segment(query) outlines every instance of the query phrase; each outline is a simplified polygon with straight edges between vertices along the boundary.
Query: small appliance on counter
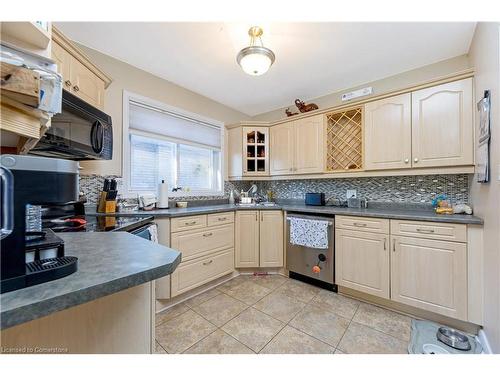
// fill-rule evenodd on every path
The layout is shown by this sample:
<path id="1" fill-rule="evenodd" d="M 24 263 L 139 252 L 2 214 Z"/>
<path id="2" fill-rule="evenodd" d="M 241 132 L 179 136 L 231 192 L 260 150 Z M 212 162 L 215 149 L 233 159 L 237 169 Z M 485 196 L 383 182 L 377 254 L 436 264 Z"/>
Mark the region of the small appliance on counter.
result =
<path id="1" fill-rule="evenodd" d="M 144 195 L 139 195 L 138 199 L 139 205 L 139 209 L 147 211 L 152 210 L 156 207 L 157 200 L 155 195 L 153 194 L 142 194 Z"/>
<path id="2" fill-rule="evenodd" d="M 323 193 L 306 193 L 305 198 L 305 204 L 307 205 L 320 206 L 324 206 L 325 204 L 325 194 Z"/>
<path id="3" fill-rule="evenodd" d="M 41 229 L 41 220 L 40 213 L 44 205 L 58 205 L 78 201 L 78 163 L 74 161 L 19 155 L 2 155 L 0 159 L 0 165 L 2 169 L 2 199 L 1 203 L 2 217 L 2 233 L 0 253 L 1 259 L 1 270 L 0 279 L 1 293 L 7 292 L 67 276 L 77 270 L 77 257 L 64 256 L 64 241 L 52 231 Z"/>

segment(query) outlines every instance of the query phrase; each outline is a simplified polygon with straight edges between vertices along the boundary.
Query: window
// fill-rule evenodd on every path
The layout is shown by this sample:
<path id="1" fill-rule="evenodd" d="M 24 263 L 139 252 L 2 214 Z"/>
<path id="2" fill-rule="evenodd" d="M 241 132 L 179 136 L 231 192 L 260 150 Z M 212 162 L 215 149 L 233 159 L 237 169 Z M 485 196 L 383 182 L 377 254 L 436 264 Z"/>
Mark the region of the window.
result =
<path id="1" fill-rule="evenodd" d="M 171 188 L 179 187 L 184 190 L 176 195 L 218 195 L 223 193 L 222 182 L 222 173 L 221 146 L 222 132 L 221 127 L 182 115 L 133 101 L 129 99 L 128 124 L 128 136 L 124 144 L 124 150 L 129 150 L 129 158 L 124 163 L 125 178 L 129 192 L 147 192 L 156 193 L 159 184 L 163 179 Z"/>

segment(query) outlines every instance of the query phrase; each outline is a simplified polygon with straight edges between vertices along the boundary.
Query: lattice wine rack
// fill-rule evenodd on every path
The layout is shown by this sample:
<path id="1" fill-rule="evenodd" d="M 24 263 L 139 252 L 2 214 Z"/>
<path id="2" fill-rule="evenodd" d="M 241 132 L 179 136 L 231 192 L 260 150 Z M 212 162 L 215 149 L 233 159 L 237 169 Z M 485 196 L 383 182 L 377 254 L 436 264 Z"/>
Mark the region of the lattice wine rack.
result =
<path id="1" fill-rule="evenodd" d="M 333 172 L 338 171 L 355 170 L 359 170 L 363 168 L 362 144 L 362 107 L 357 107 L 345 111 L 326 114 L 327 122 L 327 170 Z"/>

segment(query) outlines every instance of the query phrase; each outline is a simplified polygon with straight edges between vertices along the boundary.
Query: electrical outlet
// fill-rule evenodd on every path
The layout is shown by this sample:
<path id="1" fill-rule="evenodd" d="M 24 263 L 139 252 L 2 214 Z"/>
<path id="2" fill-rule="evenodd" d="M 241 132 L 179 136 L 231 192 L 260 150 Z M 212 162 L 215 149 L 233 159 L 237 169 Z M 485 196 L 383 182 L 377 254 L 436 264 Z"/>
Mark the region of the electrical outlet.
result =
<path id="1" fill-rule="evenodd" d="M 357 196 L 357 191 L 353 189 L 352 190 L 348 189 L 346 192 L 346 199 L 352 198 L 356 198 Z"/>

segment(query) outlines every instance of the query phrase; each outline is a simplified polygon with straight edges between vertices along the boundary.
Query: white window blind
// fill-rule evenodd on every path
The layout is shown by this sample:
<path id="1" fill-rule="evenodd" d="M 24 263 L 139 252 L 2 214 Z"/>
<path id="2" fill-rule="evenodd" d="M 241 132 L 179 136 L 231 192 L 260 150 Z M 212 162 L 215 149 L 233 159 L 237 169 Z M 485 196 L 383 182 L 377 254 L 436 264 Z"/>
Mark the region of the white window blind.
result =
<path id="1" fill-rule="evenodd" d="M 193 119 L 167 111 L 150 107 L 139 103 L 131 102 L 130 107 L 130 111 L 129 128 L 149 133 L 153 133 L 182 142 L 193 143 L 204 145 L 221 149 L 221 132 L 218 126 L 212 125 L 199 120 Z"/>
<path id="2" fill-rule="evenodd" d="M 130 165 L 129 191 L 139 191 L 156 192 L 160 181 L 164 180 L 171 187 L 179 187 L 184 189 L 181 195 L 186 193 L 198 195 L 209 195 L 222 193 L 221 142 L 221 129 L 217 126 L 202 122 L 159 109 L 152 108 L 131 101 L 129 111 L 129 125 Z"/>

